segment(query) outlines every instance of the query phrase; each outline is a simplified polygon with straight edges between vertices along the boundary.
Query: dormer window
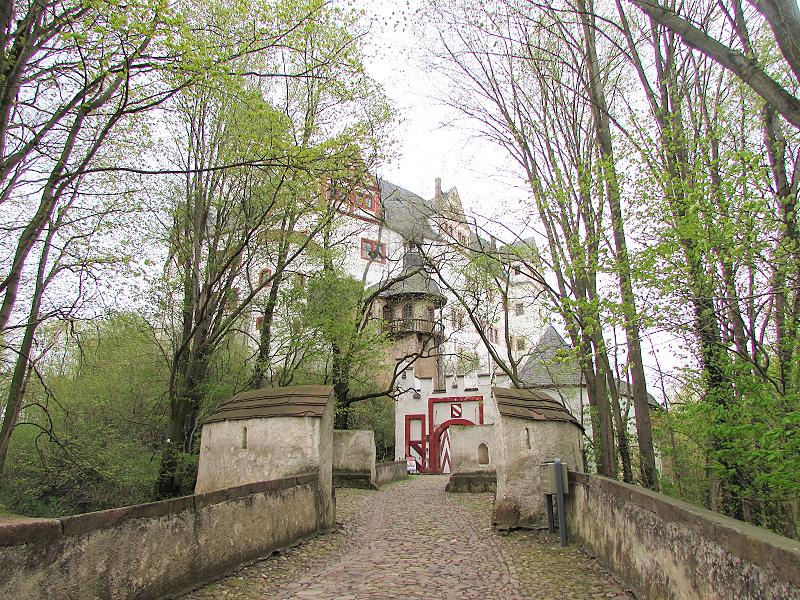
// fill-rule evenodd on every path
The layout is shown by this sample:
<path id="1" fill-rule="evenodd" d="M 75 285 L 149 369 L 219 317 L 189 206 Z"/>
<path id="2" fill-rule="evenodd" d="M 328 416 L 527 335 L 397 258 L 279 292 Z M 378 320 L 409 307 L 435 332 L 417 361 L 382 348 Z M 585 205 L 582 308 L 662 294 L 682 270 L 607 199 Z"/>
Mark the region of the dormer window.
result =
<path id="1" fill-rule="evenodd" d="M 323 183 L 323 193 L 325 197 L 333 201 L 338 211 L 358 218 L 372 221 L 380 215 L 381 201 L 380 188 L 370 176 L 365 178 L 337 180 L 325 179 Z"/>
<path id="2" fill-rule="evenodd" d="M 368 189 L 354 194 L 354 203 L 356 207 L 368 212 L 377 214 L 379 209 L 379 199 L 377 190 L 373 189 Z"/>

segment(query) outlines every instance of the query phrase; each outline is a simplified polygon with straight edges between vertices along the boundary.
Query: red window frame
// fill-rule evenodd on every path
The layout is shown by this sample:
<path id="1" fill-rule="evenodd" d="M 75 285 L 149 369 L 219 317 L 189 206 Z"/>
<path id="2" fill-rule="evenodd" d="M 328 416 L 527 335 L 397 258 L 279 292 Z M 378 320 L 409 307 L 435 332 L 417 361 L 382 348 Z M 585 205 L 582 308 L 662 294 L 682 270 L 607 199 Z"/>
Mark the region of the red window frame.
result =
<path id="1" fill-rule="evenodd" d="M 373 187 L 374 188 L 368 188 L 362 191 L 353 193 L 353 203 L 355 207 L 374 214 L 377 214 L 380 206 L 377 189 Z"/>
<path id="2" fill-rule="evenodd" d="M 360 255 L 362 259 L 374 261 L 383 264 L 387 261 L 386 243 L 366 238 L 361 238 L 361 248 Z"/>
<path id="3" fill-rule="evenodd" d="M 272 270 L 269 268 L 263 268 L 259 271 L 258 278 L 258 285 L 261 286 L 266 282 L 267 282 L 265 287 L 269 287 L 272 283 L 268 281 L 272 274 Z"/>

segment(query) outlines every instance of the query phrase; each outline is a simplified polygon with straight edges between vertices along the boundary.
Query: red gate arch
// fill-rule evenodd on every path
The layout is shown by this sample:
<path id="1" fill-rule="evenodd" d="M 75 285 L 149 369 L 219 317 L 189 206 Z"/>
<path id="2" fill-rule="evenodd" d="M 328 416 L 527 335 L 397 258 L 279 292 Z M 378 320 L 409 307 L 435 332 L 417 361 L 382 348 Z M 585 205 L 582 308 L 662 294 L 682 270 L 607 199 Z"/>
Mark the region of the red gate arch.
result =
<path id="1" fill-rule="evenodd" d="M 452 425 L 465 425 L 470 426 L 477 425 L 473 422 L 462 418 L 455 418 L 446 421 L 437 426 L 431 436 L 431 442 L 429 466 L 434 473 L 443 473 L 444 462 L 440 453 L 442 438 L 448 428 Z"/>

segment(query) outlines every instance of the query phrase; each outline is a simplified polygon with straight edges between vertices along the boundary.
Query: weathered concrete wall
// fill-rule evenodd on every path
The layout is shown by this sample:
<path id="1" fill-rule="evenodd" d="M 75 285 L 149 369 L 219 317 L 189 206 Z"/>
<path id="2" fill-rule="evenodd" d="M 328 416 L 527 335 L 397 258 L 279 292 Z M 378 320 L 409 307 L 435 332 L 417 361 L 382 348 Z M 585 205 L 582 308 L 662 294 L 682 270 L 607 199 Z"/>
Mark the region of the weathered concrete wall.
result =
<path id="1" fill-rule="evenodd" d="M 199 494 L 255 482 L 280 478 L 317 470 L 323 457 L 320 448 L 322 441 L 321 419 L 314 417 L 274 417 L 233 420 L 204 424 L 202 432 L 197 481 L 194 493 Z"/>
<path id="2" fill-rule="evenodd" d="M 158 598 L 183 592 L 230 572 L 242 564 L 268 555 L 272 552 L 315 534 L 324 518 L 325 505 L 320 506 L 319 476 L 316 472 L 294 477 L 264 482 L 193 496 L 55 519 L 33 520 L 0 525 L 0 598 L 45 599 L 56 598 L 60 600 Z"/>
<path id="3" fill-rule="evenodd" d="M 525 528 L 542 528 L 546 526 L 546 516 L 540 470 L 540 464 L 559 458 L 572 470 L 582 470 L 580 443 L 581 429 L 573 423 L 564 421 L 534 421 L 514 417 L 500 416 L 495 426 L 497 454 L 497 490 L 492 522 L 500 529 Z"/>
<path id="4" fill-rule="evenodd" d="M 195 495 L 242 485 L 291 476 L 312 471 L 318 473 L 317 500 L 320 530 L 333 528 L 335 523 L 332 476 L 334 402 L 328 402 L 321 418 L 295 416 L 241 419 L 207 423 L 203 426 Z"/>
<path id="5" fill-rule="evenodd" d="M 377 488 L 387 483 L 404 479 L 407 477 L 406 465 L 406 461 L 396 461 L 377 463 L 376 466 L 376 472 L 374 484 Z"/>
<path id="6" fill-rule="evenodd" d="M 458 425 L 449 426 L 450 438 L 451 466 L 451 473 L 464 472 L 470 472 L 493 471 L 496 459 L 495 454 L 495 438 L 494 425 L 478 425 L 474 426 Z M 487 445 L 489 464 L 481 465 L 478 460 L 478 448 L 482 443 Z"/>
<path id="7" fill-rule="evenodd" d="M 630 586 L 641 600 L 724 600 L 731 599 L 768 600 L 800 598 L 800 543 L 767 531 L 655 492 L 602 477 L 570 472 L 570 492 L 567 496 L 566 515 L 569 535 L 577 537 L 603 563 Z"/>
<path id="8" fill-rule="evenodd" d="M 338 487 L 356 487 L 369 488 L 375 479 L 375 472 L 376 452 L 374 440 L 374 433 L 370 431 L 346 430 L 335 430 L 333 434 L 333 463 L 334 485 Z"/>

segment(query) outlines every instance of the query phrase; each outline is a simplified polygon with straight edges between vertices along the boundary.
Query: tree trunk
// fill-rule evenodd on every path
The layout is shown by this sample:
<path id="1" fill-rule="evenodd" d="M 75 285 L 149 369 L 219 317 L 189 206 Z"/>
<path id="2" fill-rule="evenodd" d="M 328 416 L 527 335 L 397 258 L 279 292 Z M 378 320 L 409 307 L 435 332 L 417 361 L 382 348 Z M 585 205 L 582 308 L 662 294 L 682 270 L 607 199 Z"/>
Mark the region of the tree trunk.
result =
<path id="1" fill-rule="evenodd" d="M 194 477 L 187 478 L 180 468 L 181 464 L 180 456 L 192 454 L 194 436 L 198 413 L 202 399 L 202 387 L 207 367 L 207 357 L 203 356 L 186 361 L 186 371 L 180 374 L 171 403 L 170 417 L 167 430 L 167 440 L 162 455 L 161 466 L 156 488 L 157 497 L 166 498 L 193 493 Z"/>
<path id="2" fill-rule="evenodd" d="M 604 354 L 606 361 L 605 365 L 607 386 L 610 393 L 610 398 L 615 429 L 617 436 L 618 451 L 623 471 L 623 481 L 629 483 L 633 483 L 632 469 L 630 455 L 630 450 L 626 422 L 622 414 L 620 400 L 619 388 L 615 379 L 615 373 L 612 369 L 608 361 L 607 353 Z"/>
<path id="3" fill-rule="evenodd" d="M 34 337 L 39 324 L 39 313 L 47 279 L 45 274 L 55 228 L 51 228 L 44 239 L 38 266 L 32 301 L 9 387 L 7 400 L 0 429 L 0 480 L 2 477 L 12 434 L 17 423 L 23 405 L 25 388 L 31 364 L 30 353 L 33 346 Z"/>
<path id="4" fill-rule="evenodd" d="M 270 352 L 272 341 L 272 329 L 275 311 L 277 307 L 280 285 L 283 280 L 283 273 L 285 269 L 288 251 L 288 243 L 283 242 L 271 281 L 268 298 L 263 315 L 261 332 L 259 338 L 258 356 L 253 371 L 250 383 L 250 389 L 257 389 L 263 387 L 266 383 L 267 368 L 270 358 Z"/>
<path id="5" fill-rule="evenodd" d="M 596 466 L 599 474 L 614 478 L 617 476 L 613 426 L 610 408 L 608 400 L 604 362 L 597 352 L 604 347 L 595 345 L 598 341 L 596 333 L 590 334 L 584 331 L 579 333 L 581 339 L 577 344 L 573 341 L 579 352 L 579 361 L 586 384 L 592 419 L 593 440 L 595 447 Z"/>
<path id="6" fill-rule="evenodd" d="M 592 111 L 598 148 L 602 158 L 601 162 L 612 220 L 612 227 L 616 253 L 616 268 L 620 291 L 632 384 L 631 389 L 635 414 L 642 483 L 649 488 L 658 490 L 658 484 L 646 382 L 641 348 L 636 301 L 633 291 L 630 262 L 624 228 L 624 222 L 607 105 L 602 83 L 603 79 L 599 67 L 595 41 L 594 9 L 590 0 L 588 8 L 585 0 L 579 0 L 579 4 L 586 45 L 588 76 L 588 91 L 592 100 Z M 620 439 L 628 434 L 626 430 L 617 433 Z M 622 425 L 620 417 L 617 427 Z M 627 438 L 624 446 L 627 451 Z"/>
<path id="7" fill-rule="evenodd" d="M 798 346 L 798 325 L 797 320 L 800 316 L 800 270 L 797 266 L 800 261 L 800 231 L 798 231 L 797 200 L 797 181 L 790 181 L 786 168 L 786 142 L 777 116 L 773 110 L 766 106 L 763 112 L 764 124 L 764 140 L 768 155 L 775 188 L 775 196 L 779 206 L 781 225 L 780 238 L 776 246 L 772 278 L 773 295 L 775 299 L 775 313 L 777 352 L 782 395 L 786 395 L 796 388 L 798 367 L 795 359 Z M 787 280 L 787 271 L 794 270 L 793 284 L 794 294 L 786 290 Z"/>

